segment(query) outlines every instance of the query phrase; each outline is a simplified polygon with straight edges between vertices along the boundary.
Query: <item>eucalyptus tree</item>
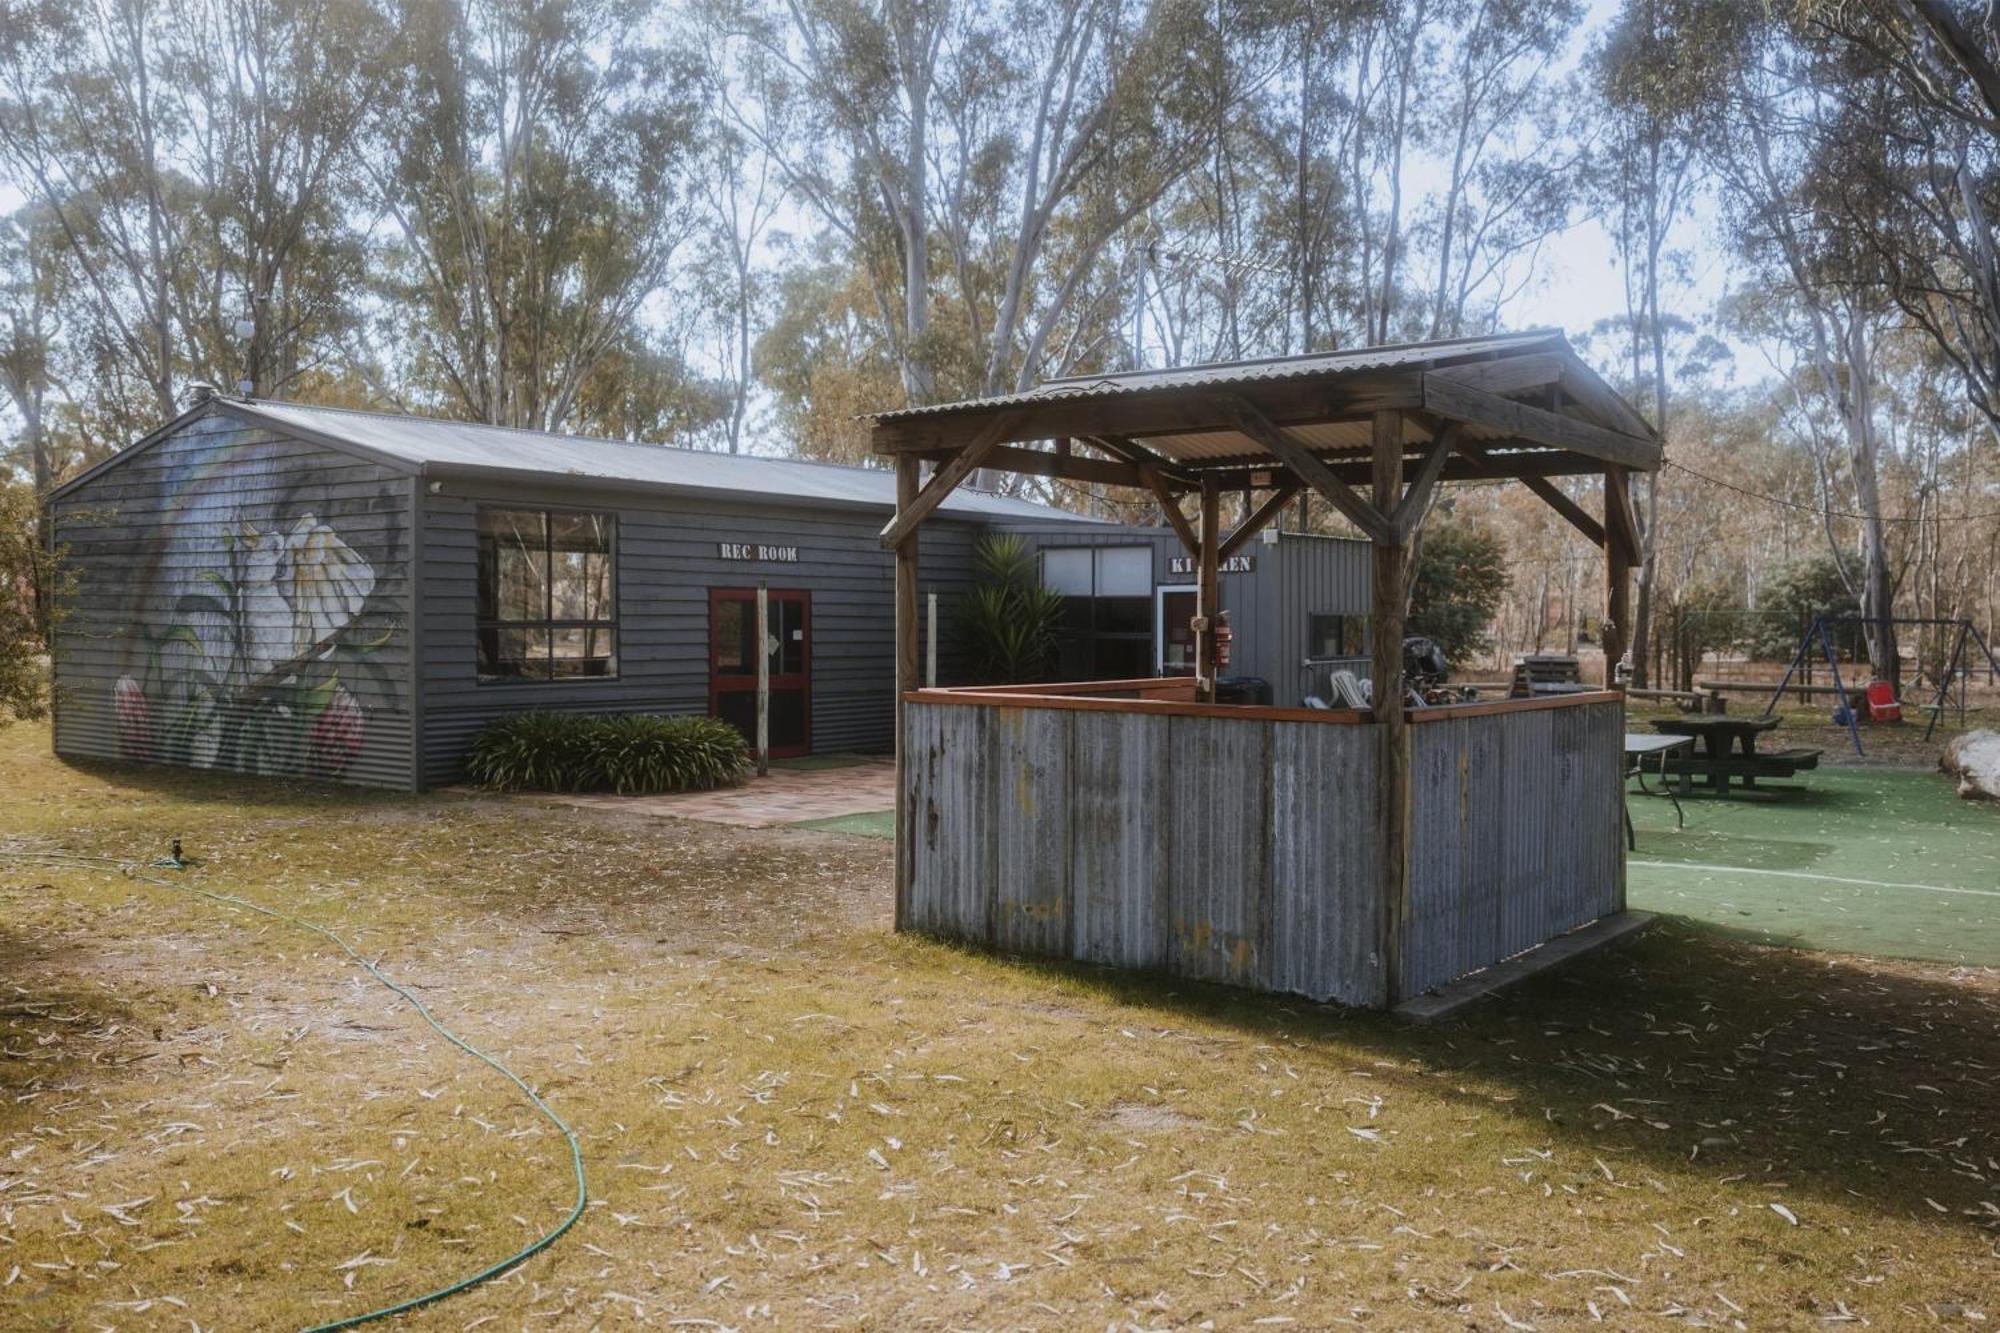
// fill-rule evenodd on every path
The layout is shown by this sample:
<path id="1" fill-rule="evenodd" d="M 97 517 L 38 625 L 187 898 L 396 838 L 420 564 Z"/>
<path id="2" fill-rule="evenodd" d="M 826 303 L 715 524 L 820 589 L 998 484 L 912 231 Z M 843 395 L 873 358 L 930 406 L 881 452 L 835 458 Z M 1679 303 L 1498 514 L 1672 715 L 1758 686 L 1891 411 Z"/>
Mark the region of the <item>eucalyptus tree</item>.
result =
<path id="1" fill-rule="evenodd" d="M 1600 120 L 1599 147 L 1590 183 L 1621 260 L 1633 383 L 1651 387 L 1653 426 L 1666 436 L 1672 392 L 1667 349 L 1673 318 L 1666 305 L 1678 258 L 1671 248 L 1672 234 L 1690 210 L 1700 184 L 1692 95 L 1683 83 L 1668 77 L 1674 69 L 1669 54 L 1699 47 L 1683 35 L 1700 31 L 1706 0 L 1629 0 L 1589 57 Z M 1629 639 L 1635 686 L 1649 684 L 1650 641 L 1657 583 L 1661 480 L 1656 471 L 1645 476 L 1639 507 L 1641 535 L 1636 601 Z"/>
<path id="2" fill-rule="evenodd" d="M 285 388 L 324 356 L 353 316 L 350 296 L 362 266 L 350 203 L 357 127 L 364 107 L 377 97 L 394 27 L 363 0 L 193 0 L 169 6 L 130 0 L 93 0 L 75 5 L 13 0 L 0 13 L 0 169 L 54 227 L 67 264 L 65 331 L 93 365 L 84 417 L 121 442 L 176 411 L 187 380 L 248 381 L 265 392 Z"/>
<path id="3" fill-rule="evenodd" d="M 1430 121 L 1423 129 L 1430 154 L 1443 166 L 1442 183 L 1420 209 L 1421 244 L 1430 261 L 1427 337 L 1458 337 L 1476 327 L 1490 327 L 1535 270 L 1534 260 L 1547 239 L 1567 228 L 1591 133 L 1575 80 L 1558 73 L 1560 60 L 1582 12 L 1578 0 L 1463 0 L 1446 6 L 1438 19 L 1454 36 L 1438 64 L 1426 76 Z"/>
<path id="4" fill-rule="evenodd" d="M 955 0 L 790 0 L 785 5 L 741 14 L 738 39 L 757 47 L 762 76 L 739 117 L 779 164 L 791 189 L 846 246 L 866 280 L 910 402 L 954 392 L 1007 391 L 1060 367 L 1065 353 L 1104 344 L 1075 326 L 1128 226 L 1198 162 L 1232 89 L 1209 4 L 1178 0 L 1131 6 L 1115 0 L 1020 0 L 988 7 Z"/>
<path id="5" fill-rule="evenodd" d="M 1821 171 L 1830 186 L 1824 199 L 1859 263 L 1872 271 L 1905 316 L 1926 334 L 1957 369 L 1968 400 L 2000 438 L 2000 247 L 1993 221 L 2000 204 L 2000 36 L 1990 8 L 1932 0 L 1863 0 L 1837 5 L 1818 0 L 1799 9 L 1795 39 L 1816 59 L 1819 80 L 1838 104 L 1826 127 Z"/>
<path id="6" fill-rule="evenodd" d="M 391 355 L 393 392 L 407 401 L 487 422 L 554 430 L 570 423 L 589 383 L 619 348 L 630 346 L 647 305 L 665 289 L 695 225 L 697 201 L 689 183 L 700 163 L 700 78 L 689 52 L 654 22 L 650 0 L 560 0 L 529 6 L 509 0 L 471 0 L 463 6 L 409 5 L 404 12 L 407 60 L 370 124 L 369 166 L 374 196 L 392 238 L 385 248 L 377 338 Z"/>
<path id="7" fill-rule="evenodd" d="M 11 410 L 19 425 L 12 457 L 5 461 L 29 474 L 36 498 L 46 494 L 56 481 L 61 461 L 52 435 L 50 419 L 60 345 L 63 269 L 56 254 L 60 240 L 32 206 L 0 220 L 0 404 Z"/>
<path id="8" fill-rule="evenodd" d="M 1897 682 L 1901 669 L 1893 613 L 1898 578 L 1888 533 L 1882 478 L 1887 448 L 1877 396 L 1878 343 L 1889 331 L 1894 308 L 1868 255 L 1825 221 L 1850 183 L 1828 166 L 1839 157 L 1840 123 L 1857 96 L 1882 95 L 1883 84 L 1845 61 L 1829 62 L 1784 24 L 1717 3 L 1681 6 L 1652 85 L 1660 103 L 1686 108 L 1704 164 L 1713 175 L 1753 301 L 1739 300 L 1738 309 L 1757 312 L 1757 331 L 1790 352 L 1778 365 L 1795 399 L 1792 419 L 1820 464 L 1829 544 L 1862 608 L 1873 671 L 1881 679 Z M 1858 518 L 1860 571 L 1848 574 L 1841 533 L 1831 519 L 1836 483 L 1849 488 Z"/>

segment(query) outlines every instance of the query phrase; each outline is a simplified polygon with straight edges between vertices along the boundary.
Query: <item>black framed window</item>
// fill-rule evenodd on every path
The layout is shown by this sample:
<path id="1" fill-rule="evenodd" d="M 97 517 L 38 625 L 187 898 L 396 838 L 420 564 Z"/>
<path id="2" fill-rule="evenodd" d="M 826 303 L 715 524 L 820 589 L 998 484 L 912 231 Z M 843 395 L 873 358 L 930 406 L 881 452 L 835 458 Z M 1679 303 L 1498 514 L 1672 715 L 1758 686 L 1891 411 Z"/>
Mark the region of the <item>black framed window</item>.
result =
<path id="1" fill-rule="evenodd" d="M 616 518 L 610 513 L 483 507 L 478 510 L 478 571 L 477 612 L 478 674 L 481 681 L 546 681 L 617 676 L 617 622 L 614 573 Z"/>
<path id="2" fill-rule="evenodd" d="M 1370 651 L 1368 640 L 1368 617 L 1364 615 L 1346 615 L 1323 613 L 1314 613 L 1309 616 L 1308 657 L 1325 658 L 1367 655 Z"/>
<path id="3" fill-rule="evenodd" d="M 1153 640 L 1153 554 L 1151 546 L 1052 548 L 1042 552 L 1043 585 L 1063 594 L 1064 613 L 1059 636 L 1057 676 L 1064 680 L 1125 679 L 1154 675 Z"/>

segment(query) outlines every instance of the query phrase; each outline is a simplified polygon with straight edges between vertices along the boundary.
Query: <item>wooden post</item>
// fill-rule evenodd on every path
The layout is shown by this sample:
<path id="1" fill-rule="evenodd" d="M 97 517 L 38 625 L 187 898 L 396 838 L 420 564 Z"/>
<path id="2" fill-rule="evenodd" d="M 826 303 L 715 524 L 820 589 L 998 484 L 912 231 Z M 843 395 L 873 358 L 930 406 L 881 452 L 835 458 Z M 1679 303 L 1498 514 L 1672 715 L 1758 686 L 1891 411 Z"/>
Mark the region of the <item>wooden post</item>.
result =
<path id="1" fill-rule="evenodd" d="M 937 623 L 938 603 L 937 594 L 931 591 L 926 598 L 925 627 L 925 666 L 923 680 L 926 688 L 935 688 L 937 684 L 938 627 Z"/>
<path id="2" fill-rule="evenodd" d="M 771 645 L 769 633 L 769 605 L 767 580 L 760 580 L 756 591 L 754 636 L 757 653 L 755 741 L 757 774 L 761 777 L 769 775 L 769 718 L 770 688 L 769 684 Z"/>
<path id="3" fill-rule="evenodd" d="M 895 821 L 895 928 L 904 928 L 910 891 L 912 827 L 907 806 L 907 764 L 903 694 L 917 687 L 919 646 L 917 620 L 918 539 L 915 527 L 894 547 L 895 675 L 894 729 L 897 801 Z M 897 516 L 907 511 L 919 493 L 919 459 L 903 453 L 896 458 Z"/>
<path id="4" fill-rule="evenodd" d="M 1410 867 L 1411 779 L 1408 728 L 1405 714 L 1402 645 L 1405 634 L 1405 545 L 1377 539 L 1373 547 L 1371 628 L 1373 713 L 1380 737 L 1381 838 L 1383 874 L 1381 957 L 1384 965 L 1387 1004 L 1401 1002 L 1401 936 L 1407 912 Z M 1385 518 L 1393 514 L 1401 501 L 1403 449 L 1401 412 L 1381 411 L 1374 413 L 1372 439 L 1373 504 Z"/>
<path id="5" fill-rule="evenodd" d="M 1627 474 L 1615 469 L 1607 469 L 1605 476 L 1605 544 L 1607 585 L 1605 618 L 1601 636 L 1606 662 L 1604 683 L 1607 689 L 1617 687 L 1616 666 L 1630 640 L 1630 558 L 1621 535 L 1620 508 L 1626 504 Z"/>
<path id="6" fill-rule="evenodd" d="M 1219 484 L 1213 476 L 1204 476 L 1201 483 L 1197 565 L 1197 593 L 1195 651 L 1197 701 L 1212 703 L 1215 697 L 1216 669 L 1214 658 L 1215 634 L 1219 609 L 1219 567 L 1220 521 Z"/>

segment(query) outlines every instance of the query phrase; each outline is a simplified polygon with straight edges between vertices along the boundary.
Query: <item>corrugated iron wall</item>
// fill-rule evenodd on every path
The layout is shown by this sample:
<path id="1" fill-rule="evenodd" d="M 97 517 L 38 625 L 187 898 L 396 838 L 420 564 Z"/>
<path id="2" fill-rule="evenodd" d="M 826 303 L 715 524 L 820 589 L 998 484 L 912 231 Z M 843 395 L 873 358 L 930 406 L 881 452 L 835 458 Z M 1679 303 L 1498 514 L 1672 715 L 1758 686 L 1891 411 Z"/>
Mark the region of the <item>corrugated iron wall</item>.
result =
<path id="1" fill-rule="evenodd" d="M 1016 953 L 1092 961 L 1359 1005 L 1388 1004 L 1382 939 L 1377 728 L 1306 721 L 917 702 L 906 703 L 905 834 L 909 839 L 908 927 Z M 1412 727 L 1414 845 L 1409 912 L 1403 928 L 1401 999 L 1425 992 L 1623 907 L 1621 704 L 1600 702 L 1428 722 Z"/>
<path id="2" fill-rule="evenodd" d="M 1118 712 L 906 703 L 906 831 L 912 842 L 908 927 L 1018 953 L 1094 961 L 1356 1004 L 1381 1004 L 1384 972 L 1377 954 L 1379 912 L 1375 733 L 1371 727 Z"/>
<path id="3" fill-rule="evenodd" d="M 1404 991 L 1413 996 L 1546 941 L 1624 906 L 1622 703 L 1595 702 L 1566 707 L 1430 721 L 1412 727 L 1413 821 L 1410 897 L 1402 944 Z"/>
<path id="4" fill-rule="evenodd" d="M 411 478 L 385 467 L 217 415 L 198 418 L 82 484 L 57 503 L 56 528 L 75 579 L 57 635 L 55 750 L 65 756 L 211 768 L 398 788 L 414 785 L 409 659 Z"/>

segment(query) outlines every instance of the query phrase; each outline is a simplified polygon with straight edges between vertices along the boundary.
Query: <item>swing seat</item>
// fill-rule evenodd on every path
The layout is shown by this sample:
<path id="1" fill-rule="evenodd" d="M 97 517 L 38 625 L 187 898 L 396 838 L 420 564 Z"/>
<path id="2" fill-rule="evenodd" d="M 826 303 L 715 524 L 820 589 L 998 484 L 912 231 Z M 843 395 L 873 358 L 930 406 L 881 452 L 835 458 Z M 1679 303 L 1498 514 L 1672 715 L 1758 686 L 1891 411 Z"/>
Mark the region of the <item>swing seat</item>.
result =
<path id="1" fill-rule="evenodd" d="M 1901 722 L 1902 710 L 1890 682 L 1875 680 L 1867 684 L 1866 695 L 1869 717 L 1876 722 Z"/>

